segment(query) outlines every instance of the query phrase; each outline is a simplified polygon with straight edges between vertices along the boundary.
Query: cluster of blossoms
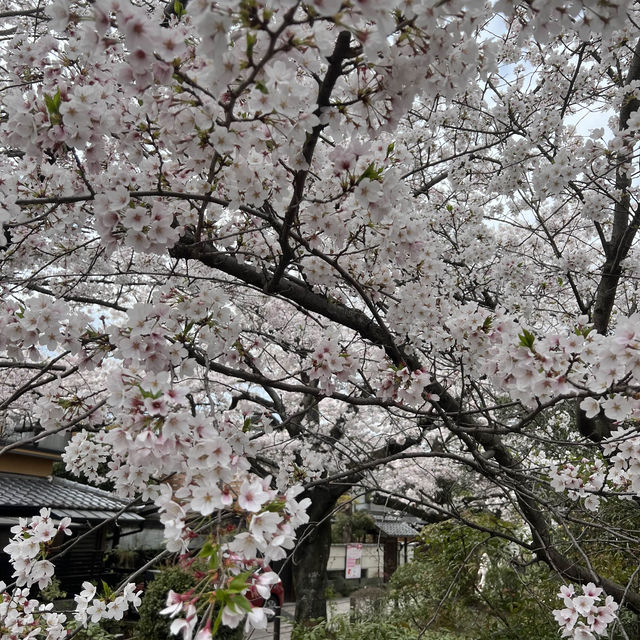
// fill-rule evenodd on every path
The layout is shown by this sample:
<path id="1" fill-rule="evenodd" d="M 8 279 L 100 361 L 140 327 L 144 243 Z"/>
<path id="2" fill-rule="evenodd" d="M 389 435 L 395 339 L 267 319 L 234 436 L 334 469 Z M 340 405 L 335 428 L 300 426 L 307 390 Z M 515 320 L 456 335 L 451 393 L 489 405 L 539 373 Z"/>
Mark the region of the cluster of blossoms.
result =
<path id="1" fill-rule="evenodd" d="M 44 508 L 30 520 L 21 517 L 19 524 L 12 527 L 13 538 L 3 551 L 8 554 L 15 571 L 16 586 L 26 588 L 8 591 L 5 583 L 0 582 L 0 630 L 3 638 L 19 638 L 59 640 L 67 636 L 66 615 L 52 612 L 53 604 L 40 604 L 38 600 L 29 598 L 30 587 L 35 584 L 42 590 L 49 585 L 54 575 L 54 566 L 46 557 L 59 534 L 71 535 L 70 518 L 66 517 L 57 523 L 52 520 L 50 509 Z M 137 591 L 133 583 L 126 584 L 121 595 L 108 593 L 106 599 L 96 598 L 96 587 L 85 581 L 82 593 L 74 597 L 77 604 L 74 616 L 77 623 L 97 622 L 102 619 L 121 619 L 130 606 L 139 607 L 141 592 Z"/>
<path id="2" fill-rule="evenodd" d="M 180 364 L 186 355 L 186 351 L 178 344 L 167 341 L 167 335 L 174 331 L 178 330 L 178 322 L 171 312 L 170 306 L 159 301 L 154 304 L 148 303 L 136 303 L 127 311 L 127 320 L 123 326 L 111 325 L 110 330 L 110 343 L 117 347 L 116 355 L 122 359 L 126 367 L 135 366 L 143 367 L 147 371 L 156 373 L 163 372 L 173 366 Z"/>
<path id="3" fill-rule="evenodd" d="M 618 427 L 610 436 L 602 442 L 602 452 L 605 462 L 601 459 L 590 460 L 584 457 L 580 462 L 552 466 L 550 470 L 551 487 L 560 492 L 567 492 L 568 497 L 575 501 L 584 497 L 584 507 L 592 511 L 597 511 L 600 499 L 597 493 L 605 489 L 610 492 L 619 494 L 619 497 L 629 499 L 640 494 L 640 436 L 635 428 Z"/>
<path id="4" fill-rule="evenodd" d="M 231 572 L 222 580 L 218 579 L 218 587 L 213 594 L 206 591 L 200 592 L 192 590 L 182 595 L 170 590 L 167 596 L 166 607 L 159 613 L 173 618 L 170 628 L 172 633 L 182 635 L 184 640 L 191 640 L 196 629 L 200 626 L 200 630 L 195 634 L 195 640 L 212 640 L 220 624 L 230 628 L 236 628 L 245 619 L 245 632 L 254 629 L 265 629 L 267 625 L 267 616 L 275 612 L 267 608 L 252 605 L 245 595 L 251 587 L 266 601 L 270 596 L 272 587 L 280 581 L 279 575 L 271 571 L 255 571 L 255 567 L 239 574 L 237 570 L 237 560 L 226 550 L 223 554 L 223 561 L 226 566 L 231 561 Z M 199 617 L 197 611 L 198 601 L 205 596 L 209 602 L 212 597 L 217 604 L 214 612 L 208 609 L 206 618 L 198 624 Z M 220 573 L 215 562 L 212 564 L 210 556 L 209 565 L 217 568 L 208 570 L 208 574 L 216 576 Z M 220 548 L 212 545 L 211 551 L 216 554 Z M 204 573 L 200 572 L 201 582 L 206 579 Z"/>
<path id="5" fill-rule="evenodd" d="M 71 312 L 63 301 L 44 296 L 37 295 L 28 298 L 24 306 L 8 303 L 0 312 L 0 346 L 9 356 L 21 359 L 26 356 L 38 362 L 42 357 L 42 350 L 54 351 L 62 346 L 76 353 L 81 353 L 80 338 L 85 331 L 88 321 L 88 316 L 81 312 Z"/>
<path id="6" fill-rule="evenodd" d="M 335 390 L 336 381 L 347 381 L 357 372 L 357 363 L 340 344 L 337 337 L 329 335 L 318 343 L 314 351 L 310 356 L 311 364 L 309 371 L 309 379 L 318 381 L 319 388 L 329 394 Z"/>
<path id="7" fill-rule="evenodd" d="M 430 394 L 425 391 L 430 382 L 430 378 L 427 372 L 420 370 L 411 371 L 406 366 L 400 369 L 389 371 L 382 383 L 378 392 L 381 398 L 388 400 L 394 400 L 407 406 L 416 407 L 420 407 L 424 405 L 426 401 L 433 402 L 437 402 L 440 398 L 435 394 Z"/>
<path id="8" fill-rule="evenodd" d="M 601 490 L 605 483 L 605 466 L 602 460 L 591 460 L 584 458 L 578 464 L 569 463 L 562 465 L 553 465 L 548 472 L 551 478 L 550 486 L 556 491 L 561 493 L 566 491 L 569 498 L 576 501 L 582 498 L 584 507 L 591 511 L 597 511 L 601 500 L 595 493 Z"/>
<path id="9" fill-rule="evenodd" d="M 68 469 L 78 477 L 83 475 L 91 482 L 99 484 L 104 480 L 99 473 L 98 470 L 102 464 L 106 463 L 109 458 L 110 448 L 104 444 L 103 437 L 99 434 L 92 434 L 83 429 L 74 435 L 72 439 L 62 455 L 62 459 Z"/>
<path id="10" fill-rule="evenodd" d="M 184 392 L 173 384 L 167 373 L 141 375 L 131 370 L 114 370 L 108 381 L 110 394 L 109 405 L 120 415 L 120 423 L 105 431 L 90 433 L 83 431 L 73 436 L 64 454 L 64 460 L 73 472 L 93 478 L 98 478 L 97 464 L 110 460 L 106 477 L 113 482 L 119 495 L 128 497 L 140 493 L 153 500 L 160 509 L 169 548 L 174 551 L 185 551 L 193 534 L 186 523 L 189 514 L 208 516 L 220 509 L 236 509 L 248 514 L 254 552 L 257 547 L 268 558 L 283 558 L 283 549 L 292 547 L 295 527 L 299 525 L 303 516 L 293 488 L 288 489 L 281 509 L 268 511 L 268 506 L 278 499 L 276 492 L 269 488 L 270 478 L 259 479 L 248 473 L 249 465 L 245 455 L 251 454 L 250 443 L 236 433 L 235 438 L 225 424 L 216 426 L 213 420 L 201 415 L 194 416 L 186 409 Z M 181 481 L 169 484 L 164 479 L 178 473 Z"/>
<path id="11" fill-rule="evenodd" d="M 64 640 L 69 634 L 66 626 L 67 618 L 65 614 L 52 612 L 53 603 L 43 604 L 36 599 L 29 598 L 29 588 L 15 589 L 10 593 L 5 583 L 0 580 L 0 637 L 9 639 L 50 640 Z"/>
<path id="12" fill-rule="evenodd" d="M 112 192 L 97 195 L 97 205 L 103 212 L 97 221 L 97 227 L 106 246 L 112 249 L 116 246 L 120 238 L 124 237 L 124 245 L 140 252 L 162 254 L 176 243 L 181 234 L 181 229 L 173 224 L 175 214 L 181 209 L 175 209 L 174 205 L 157 200 L 151 207 L 137 206 L 130 202 L 129 193 L 122 185 Z"/>
<path id="13" fill-rule="evenodd" d="M 95 586 L 88 582 L 84 582 L 82 591 L 75 596 L 76 608 L 73 616 L 79 624 L 86 625 L 89 621 L 96 624 L 102 620 L 121 620 L 128 610 L 130 605 L 137 609 L 141 602 L 142 591 L 137 591 L 135 583 L 127 583 L 123 588 L 121 594 L 115 593 L 107 593 L 104 598 L 96 597 L 97 590 Z"/>
<path id="14" fill-rule="evenodd" d="M 607 482 L 618 490 L 629 492 L 640 497 L 640 434 L 635 428 L 618 427 L 603 444 L 603 454 L 607 457 L 610 466 L 607 472 Z"/>
<path id="15" fill-rule="evenodd" d="M 504 310 L 487 316 L 478 311 L 462 332 L 458 327 L 459 313 L 446 322 L 457 341 L 455 348 L 467 369 L 488 376 L 495 385 L 515 400 L 532 409 L 559 396 L 584 395 L 587 390 L 591 395 L 580 403 L 588 418 L 593 417 L 602 410 L 607 418 L 620 422 L 640 415 L 640 400 L 625 392 L 626 386 L 640 379 L 640 315 L 636 314 L 620 319 L 612 333 L 606 336 L 594 331 L 585 317 L 579 317 L 573 331 L 547 333 L 539 338 Z"/>
<path id="16" fill-rule="evenodd" d="M 149 371 L 158 373 L 186 363 L 188 353 L 181 341 L 190 338 L 195 340 L 211 359 L 221 358 L 232 361 L 236 360 L 237 354 L 233 347 L 238 338 L 239 330 L 238 324 L 224 294 L 213 287 L 211 291 L 188 295 L 171 291 L 154 297 L 153 303 L 135 303 L 127 312 L 127 318 L 119 325 L 113 324 L 109 330 L 109 342 L 118 348 L 114 355 L 121 358 L 127 367 L 134 366 Z M 190 332 L 184 329 L 188 324 Z"/>
<path id="17" fill-rule="evenodd" d="M 94 433 L 83 431 L 73 436 L 64 454 L 67 465 L 76 473 L 98 479 L 98 465 L 109 459 L 106 477 L 112 481 L 119 495 L 132 497 L 139 492 L 154 502 L 160 511 L 160 519 L 165 528 L 166 547 L 172 552 L 186 553 L 196 533 L 192 523 L 202 524 L 202 518 L 221 512 L 234 513 L 238 516 L 237 524 L 226 534 L 225 572 L 213 577 L 210 589 L 223 594 L 228 587 L 226 576 L 238 574 L 259 555 L 267 561 L 285 558 L 287 549 L 293 548 L 296 528 L 307 521 L 308 500 L 295 500 L 302 488 L 290 487 L 282 494 L 271 487 L 271 477 L 259 478 L 249 473 L 249 465 L 245 456 L 252 452 L 250 442 L 228 415 L 220 422 L 185 410 L 186 398 L 181 388 L 174 385 L 169 375 L 164 373 L 139 373 L 133 370 L 114 369 L 108 378 L 109 405 L 120 417 L 120 422 L 107 430 Z M 118 614 L 126 604 L 118 599 L 106 604 L 99 600 L 90 602 L 94 595 L 85 591 L 81 597 L 84 615 L 93 619 Z M 262 613 L 245 608 L 237 610 L 237 598 L 221 604 L 221 611 L 227 626 L 237 626 L 246 614 L 250 625 L 262 625 Z M 185 604 L 184 617 L 174 620 L 173 626 L 184 634 L 193 631 L 198 617 Z M 249 588 L 245 576 L 242 589 Z"/>
<path id="18" fill-rule="evenodd" d="M 538 196 L 541 200 L 559 193 L 566 187 L 570 180 L 574 178 L 577 171 L 575 166 L 576 160 L 570 156 L 570 152 L 566 150 L 561 150 L 557 164 L 543 164 L 543 166 L 535 175 L 536 180 L 534 186 Z"/>
<path id="19" fill-rule="evenodd" d="M 595 635 L 604 635 L 608 625 L 616 619 L 615 611 L 619 608 L 612 596 L 606 596 L 603 606 L 599 604 L 603 589 L 590 582 L 582 587 L 583 595 L 575 595 L 574 585 L 562 586 L 558 597 L 563 600 L 565 608 L 553 611 L 554 616 L 562 630 L 562 637 L 578 640 L 595 640 Z"/>
<path id="20" fill-rule="evenodd" d="M 58 534 L 72 535 L 69 526 L 71 522 L 69 517 L 64 518 L 57 524 L 52 520 L 50 508 L 42 508 L 39 514 L 30 520 L 20 518 L 19 524 L 12 527 L 13 538 L 3 549 L 10 557 L 14 570 L 13 576 L 18 586 L 30 586 L 37 582 L 40 589 L 45 588 L 50 582 L 54 573 L 54 567 L 52 563 L 44 558 Z"/>

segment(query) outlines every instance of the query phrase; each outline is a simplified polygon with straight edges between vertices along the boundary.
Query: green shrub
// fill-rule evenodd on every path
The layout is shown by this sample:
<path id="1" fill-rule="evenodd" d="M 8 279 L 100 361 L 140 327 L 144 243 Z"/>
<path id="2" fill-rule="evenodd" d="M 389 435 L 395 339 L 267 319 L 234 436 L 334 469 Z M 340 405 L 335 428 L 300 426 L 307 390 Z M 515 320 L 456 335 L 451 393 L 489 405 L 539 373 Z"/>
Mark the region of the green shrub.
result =
<path id="1" fill-rule="evenodd" d="M 390 581 L 391 598 L 398 614 L 413 622 L 417 630 L 429 624 L 429 630 L 447 631 L 464 635 L 469 634 L 476 640 L 550 640 L 558 637 L 558 628 L 549 612 L 559 604 L 555 595 L 558 589 L 558 579 L 543 565 L 530 563 L 531 558 L 524 556 L 504 540 L 451 522 L 427 526 L 422 534 L 423 544 L 417 552 L 412 562 L 399 568 Z M 477 587 L 478 573 L 483 557 L 488 566 L 485 583 L 482 591 Z M 507 528 L 509 524 L 496 520 L 482 523 L 493 528 Z"/>
<path id="2" fill-rule="evenodd" d="M 363 621 L 379 617 L 388 607 L 388 595 L 385 589 L 377 587 L 366 587 L 353 592 L 350 599 L 351 611 L 350 616 L 352 620 Z"/>
<path id="3" fill-rule="evenodd" d="M 49 585 L 40 591 L 40 599 L 44 602 L 52 602 L 55 600 L 59 600 L 63 599 L 67 597 L 67 593 L 61 589 L 61 584 L 59 578 L 53 577 L 49 584 Z"/>
<path id="4" fill-rule="evenodd" d="M 159 615 L 159 611 L 165 608 L 167 593 L 171 590 L 182 593 L 187 591 L 195 586 L 195 581 L 192 575 L 178 567 L 169 567 L 161 571 L 147 586 L 144 592 L 139 610 L 139 618 L 134 637 L 138 640 L 170 640 L 171 636 L 169 629 L 171 621 L 168 617 Z"/>
<path id="5" fill-rule="evenodd" d="M 338 616 L 333 618 L 328 623 L 325 619 L 311 628 L 303 627 L 295 627 L 292 637 L 295 640 L 415 640 L 419 638 L 423 640 L 471 640 L 471 636 L 467 636 L 441 630 L 427 630 L 423 633 L 411 625 L 409 621 L 400 618 L 387 615 L 379 615 L 360 622 L 350 622 L 347 616 Z"/>
<path id="6" fill-rule="evenodd" d="M 415 640 L 417 633 L 406 623 L 395 621 L 384 620 L 380 618 L 372 618 L 366 621 L 350 623 L 347 616 L 337 616 L 329 622 L 323 621 L 311 628 L 296 627 L 291 637 L 297 640 Z M 422 636 L 428 640 L 432 640 L 427 636 Z"/>
<path id="7" fill-rule="evenodd" d="M 167 616 L 159 615 L 159 611 L 165 608 L 167 593 L 171 590 L 180 593 L 184 593 L 195 586 L 194 577 L 188 572 L 178 567 L 168 567 L 160 572 L 153 581 L 149 583 L 144 593 L 139 611 L 140 618 L 135 631 L 134 640 L 175 640 L 176 636 L 170 634 L 171 619 Z M 242 625 L 237 629 L 231 629 L 221 625 L 216 635 L 216 640 L 240 640 L 242 636 Z"/>

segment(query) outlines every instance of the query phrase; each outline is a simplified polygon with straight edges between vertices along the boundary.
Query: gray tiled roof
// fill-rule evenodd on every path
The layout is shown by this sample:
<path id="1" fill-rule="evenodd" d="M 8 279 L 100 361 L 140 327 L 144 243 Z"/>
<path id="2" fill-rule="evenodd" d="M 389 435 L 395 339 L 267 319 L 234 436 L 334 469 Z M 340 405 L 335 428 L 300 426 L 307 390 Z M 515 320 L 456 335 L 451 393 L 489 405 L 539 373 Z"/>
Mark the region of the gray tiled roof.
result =
<path id="1" fill-rule="evenodd" d="M 74 510 L 77 514 L 83 514 L 84 519 L 96 519 L 113 516 L 127 504 L 106 491 L 61 478 L 53 477 L 41 477 L 7 473 L 0 473 L 0 506 L 5 513 L 12 507 L 17 509 L 49 507 L 57 513 L 66 512 L 70 515 Z M 135 514 L 128 514 L 122 519 L 130 519 Z M 139 515 L 133 519 L 141 519 Z"/>
<path id="2" fill-rule="evenodd" d="M 418 533 L 415 529 L 405 522 L 386 519 L 384 520 L 378 518 L 374 518 L 376 527 L 385 535 L 391 537 L 414 537 L 418 535 Z"/>

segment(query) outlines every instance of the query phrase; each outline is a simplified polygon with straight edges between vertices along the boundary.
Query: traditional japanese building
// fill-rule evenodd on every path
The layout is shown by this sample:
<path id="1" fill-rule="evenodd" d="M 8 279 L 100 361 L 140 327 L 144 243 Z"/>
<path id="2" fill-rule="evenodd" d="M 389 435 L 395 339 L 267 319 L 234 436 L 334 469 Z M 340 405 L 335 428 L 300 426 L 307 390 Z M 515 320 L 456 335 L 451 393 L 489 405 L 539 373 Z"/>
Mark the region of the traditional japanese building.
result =
<path id="1" fill-rule="evenodd" d="M 15 435 L 3 433 L 4 439 L 0 440 L 0 579 L 9 584 L 14 581 L 12 568 L 6 554 L 1 552 L 8 543 L 12 535 L 10 530 L 22 518 L 29 518 L 39 513 L 42 508 L 49 508 L 54 519 L 71 518 L 72 537 L 53 541 L 61 546 L 59 550 L 54 549 L 50 558 L 56 566 L 56 576 L 61 582 L 61 589 L 74 592 L 85 580 L 101 580 L 114 571 L 105 562 L 106 554 L 118 546 L 121 538 L 142 531 L 145 524 L 145 510 L 139 506 L 131 506 L 107 491 L 53 475 L 53 464 L 60 460 L 66 437 L 50 436 L 36 443 L 21 444 Z"/>

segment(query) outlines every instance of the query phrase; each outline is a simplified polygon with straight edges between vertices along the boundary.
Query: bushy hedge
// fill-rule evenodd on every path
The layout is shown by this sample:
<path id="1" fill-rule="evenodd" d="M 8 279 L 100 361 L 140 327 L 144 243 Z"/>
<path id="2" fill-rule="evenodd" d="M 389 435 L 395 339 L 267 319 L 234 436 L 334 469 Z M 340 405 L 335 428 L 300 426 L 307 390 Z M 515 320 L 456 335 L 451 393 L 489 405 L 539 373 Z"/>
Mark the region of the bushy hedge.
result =
<path id="1" fill-rule="evenodd" d="M 391 616 L 380 616 L 364 621 L 351 623 L 347 616 L 337 616 L 329 622 L 323 621 L 311 628 L 296 628 L 292 636 L 293 640 L 416 640 L 419 633 L 410 622 Z M 420 635 L 421 640 L 468 640 L 464 636 L 440 630 L 432 630 Z"/>
<path id="2" fill-rule="evenodd" d="M 415 632 L 408 626 L 400 626 L 377 619 L 358 623 L 350 623 L 347 617 L 339 616 L 330 622 L 324 621 L 309 629 L 305 628 L 296 628 L 292 636 L 296 640 L 415 640 Z"/>
<path id="3" fill-rule="evenodd" d="M 422 543 L 412 562 L 399 568 L 390 581 L 390 594 L 397 612 L 413 621 L 417 629 L 426 627 L 470 636 L 477 640 L 550 640 L 558 637 L 558 630 L 550 611 L 558 605 L 556 595 L 559 584 L 557 579 L 545 566 L 531 563 L 532 558 L 523 556 L 521 550 L 515 548 L 502 538 L 489 536 L 484 532 L 468 528 L 453 522 L 446 522 L 426 527 L 422 535 Z M 506 533 L 511 524 L 494 519 L 479 523 Z M 485 584 L 480 589 L 478 571 L 483 563 L 486 569 Z M 492 519 L 486 515 L 479 518 Z"/>

